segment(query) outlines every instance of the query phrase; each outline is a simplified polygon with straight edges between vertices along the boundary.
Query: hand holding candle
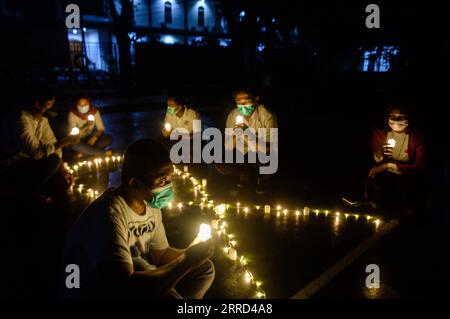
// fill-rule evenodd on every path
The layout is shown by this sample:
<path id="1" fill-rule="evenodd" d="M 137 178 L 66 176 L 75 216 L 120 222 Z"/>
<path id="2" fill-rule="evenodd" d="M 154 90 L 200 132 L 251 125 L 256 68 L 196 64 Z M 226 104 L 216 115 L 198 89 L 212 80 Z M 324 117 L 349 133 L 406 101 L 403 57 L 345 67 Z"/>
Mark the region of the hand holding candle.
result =
<path id="1" fill-rule="evenodd" d="M 80 134 L 80 132 L 79 128 L 75 127 L 74 126 L 71 130 L 70 135 L 75 136 Z"/>

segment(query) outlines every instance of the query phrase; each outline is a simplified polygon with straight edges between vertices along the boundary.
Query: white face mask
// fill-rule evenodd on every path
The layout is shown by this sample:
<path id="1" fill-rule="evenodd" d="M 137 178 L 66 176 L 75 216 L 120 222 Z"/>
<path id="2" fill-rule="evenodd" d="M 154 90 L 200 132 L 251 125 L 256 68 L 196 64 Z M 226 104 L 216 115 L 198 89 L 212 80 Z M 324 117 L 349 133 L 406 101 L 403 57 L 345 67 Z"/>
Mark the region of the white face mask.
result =
<path id="1" fill-rule="evenodd" d="M 388 122 L 389 126 L 393 131 L 398 132 L 403 132 L 408 126 L 409 125 L 408 120 L 404 120 L 400 121 L 389 120 Z"/>
<path id="2" fill-rule="evenodd" d="M 89 113 L 88 112 L 90 108 L 90 106 L 88 105 L 85 105 L 81 106 L 77 106 L 78 111 L 83 114 Z"/>

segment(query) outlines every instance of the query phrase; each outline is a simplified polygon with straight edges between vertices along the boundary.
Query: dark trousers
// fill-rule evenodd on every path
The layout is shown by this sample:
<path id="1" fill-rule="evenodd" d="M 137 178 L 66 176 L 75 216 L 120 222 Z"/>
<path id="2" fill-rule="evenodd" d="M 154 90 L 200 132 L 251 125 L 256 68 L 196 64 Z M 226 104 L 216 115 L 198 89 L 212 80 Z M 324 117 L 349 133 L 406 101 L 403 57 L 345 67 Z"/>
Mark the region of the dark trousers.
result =
<path id="1" fill-rule="evenodd" d="M 74 150 L 88 156 L 101 156 L 105 154 L 105 149 L 112 144 L 113 140 L 112 136 L 107 134 L 103 134 L 103 135 L 99 137 L 94 145 L 89 145 L 87 142 L 89 138 L 89 137 L 82 139 L 79 144 L 73 145 L 72 148 Z"/>
<path id="2" fill-rule="evenodd" d="M 421 176 L 417 175 L 400 174 L 396 174 L 389 172 L 383 172 L 374 176 L 374 178 L 368 178 L 367 185 L 367 196 L 369 200 L 375 203 L 380 210 L 386 210 L 412 208 L 417 208 L 424 203 L 425 191 L 423 186 L 424 180 Z"/>
<path id="3" fill-rule="evenodd" d="M 8 167 L 6 171 L 2 174 L 0 182 L 0 188 L 4 191 L 12 193 L 24 192 L 32 192 L 40 190 L 41 191 L 46 189 L 49 187 L 49 183 L 55 176 L 57 172 L 59 172 L 62 161 L 57 154 L 52 154 L 45 158 L 38 160 L 31 159 L 31 158 L 20 160 Z"/>

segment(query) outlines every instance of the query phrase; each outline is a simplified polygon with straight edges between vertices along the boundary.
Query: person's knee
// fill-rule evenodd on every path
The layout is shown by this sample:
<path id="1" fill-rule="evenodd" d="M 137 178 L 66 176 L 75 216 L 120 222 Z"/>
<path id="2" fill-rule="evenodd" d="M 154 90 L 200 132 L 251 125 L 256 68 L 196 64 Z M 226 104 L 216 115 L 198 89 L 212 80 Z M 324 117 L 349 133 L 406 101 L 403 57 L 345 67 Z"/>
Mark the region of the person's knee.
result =
<path id="1" fill-rule="evenodd" d="M 55 153 L 54 153 L 50 155 L 45 159 L 50 170 L 54 170 L 56 171 L 62 164 L 62 159 Z"/>

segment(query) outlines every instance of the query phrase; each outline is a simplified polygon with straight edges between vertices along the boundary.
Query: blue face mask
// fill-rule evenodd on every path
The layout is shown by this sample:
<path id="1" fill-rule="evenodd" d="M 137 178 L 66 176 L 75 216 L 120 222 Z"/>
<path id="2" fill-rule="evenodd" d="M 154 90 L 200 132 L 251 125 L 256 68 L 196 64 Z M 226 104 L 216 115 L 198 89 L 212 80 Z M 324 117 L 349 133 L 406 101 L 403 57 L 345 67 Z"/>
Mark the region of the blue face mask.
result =
<path id="1" fill-rule="evenodd" d="M 237 107 L 238 111 L 243 115 L 246 116 L 250 116 L 253 112 L 255 108 L 254 105 L 242 105 L 238 104 Z"/>
<path id="2" fill-rule="evenodd" d="M 167 207 L 169 203 L 173 200 L 174 195 L 173 191 L 173 187 L 171 183 L 162 187 L 152 190 L 153 196 L 152 200 L 148 200 L 146 201 L 149 206 L 153 208 L 157 208 L 159 209 Z"/>
<path id="3" fill-rule="evenodd" d="M 170 114 L 175 115 L 175 112 L 176 108 L 174 107 L 168 106 L 167 108 L 167 112 Z"/>

